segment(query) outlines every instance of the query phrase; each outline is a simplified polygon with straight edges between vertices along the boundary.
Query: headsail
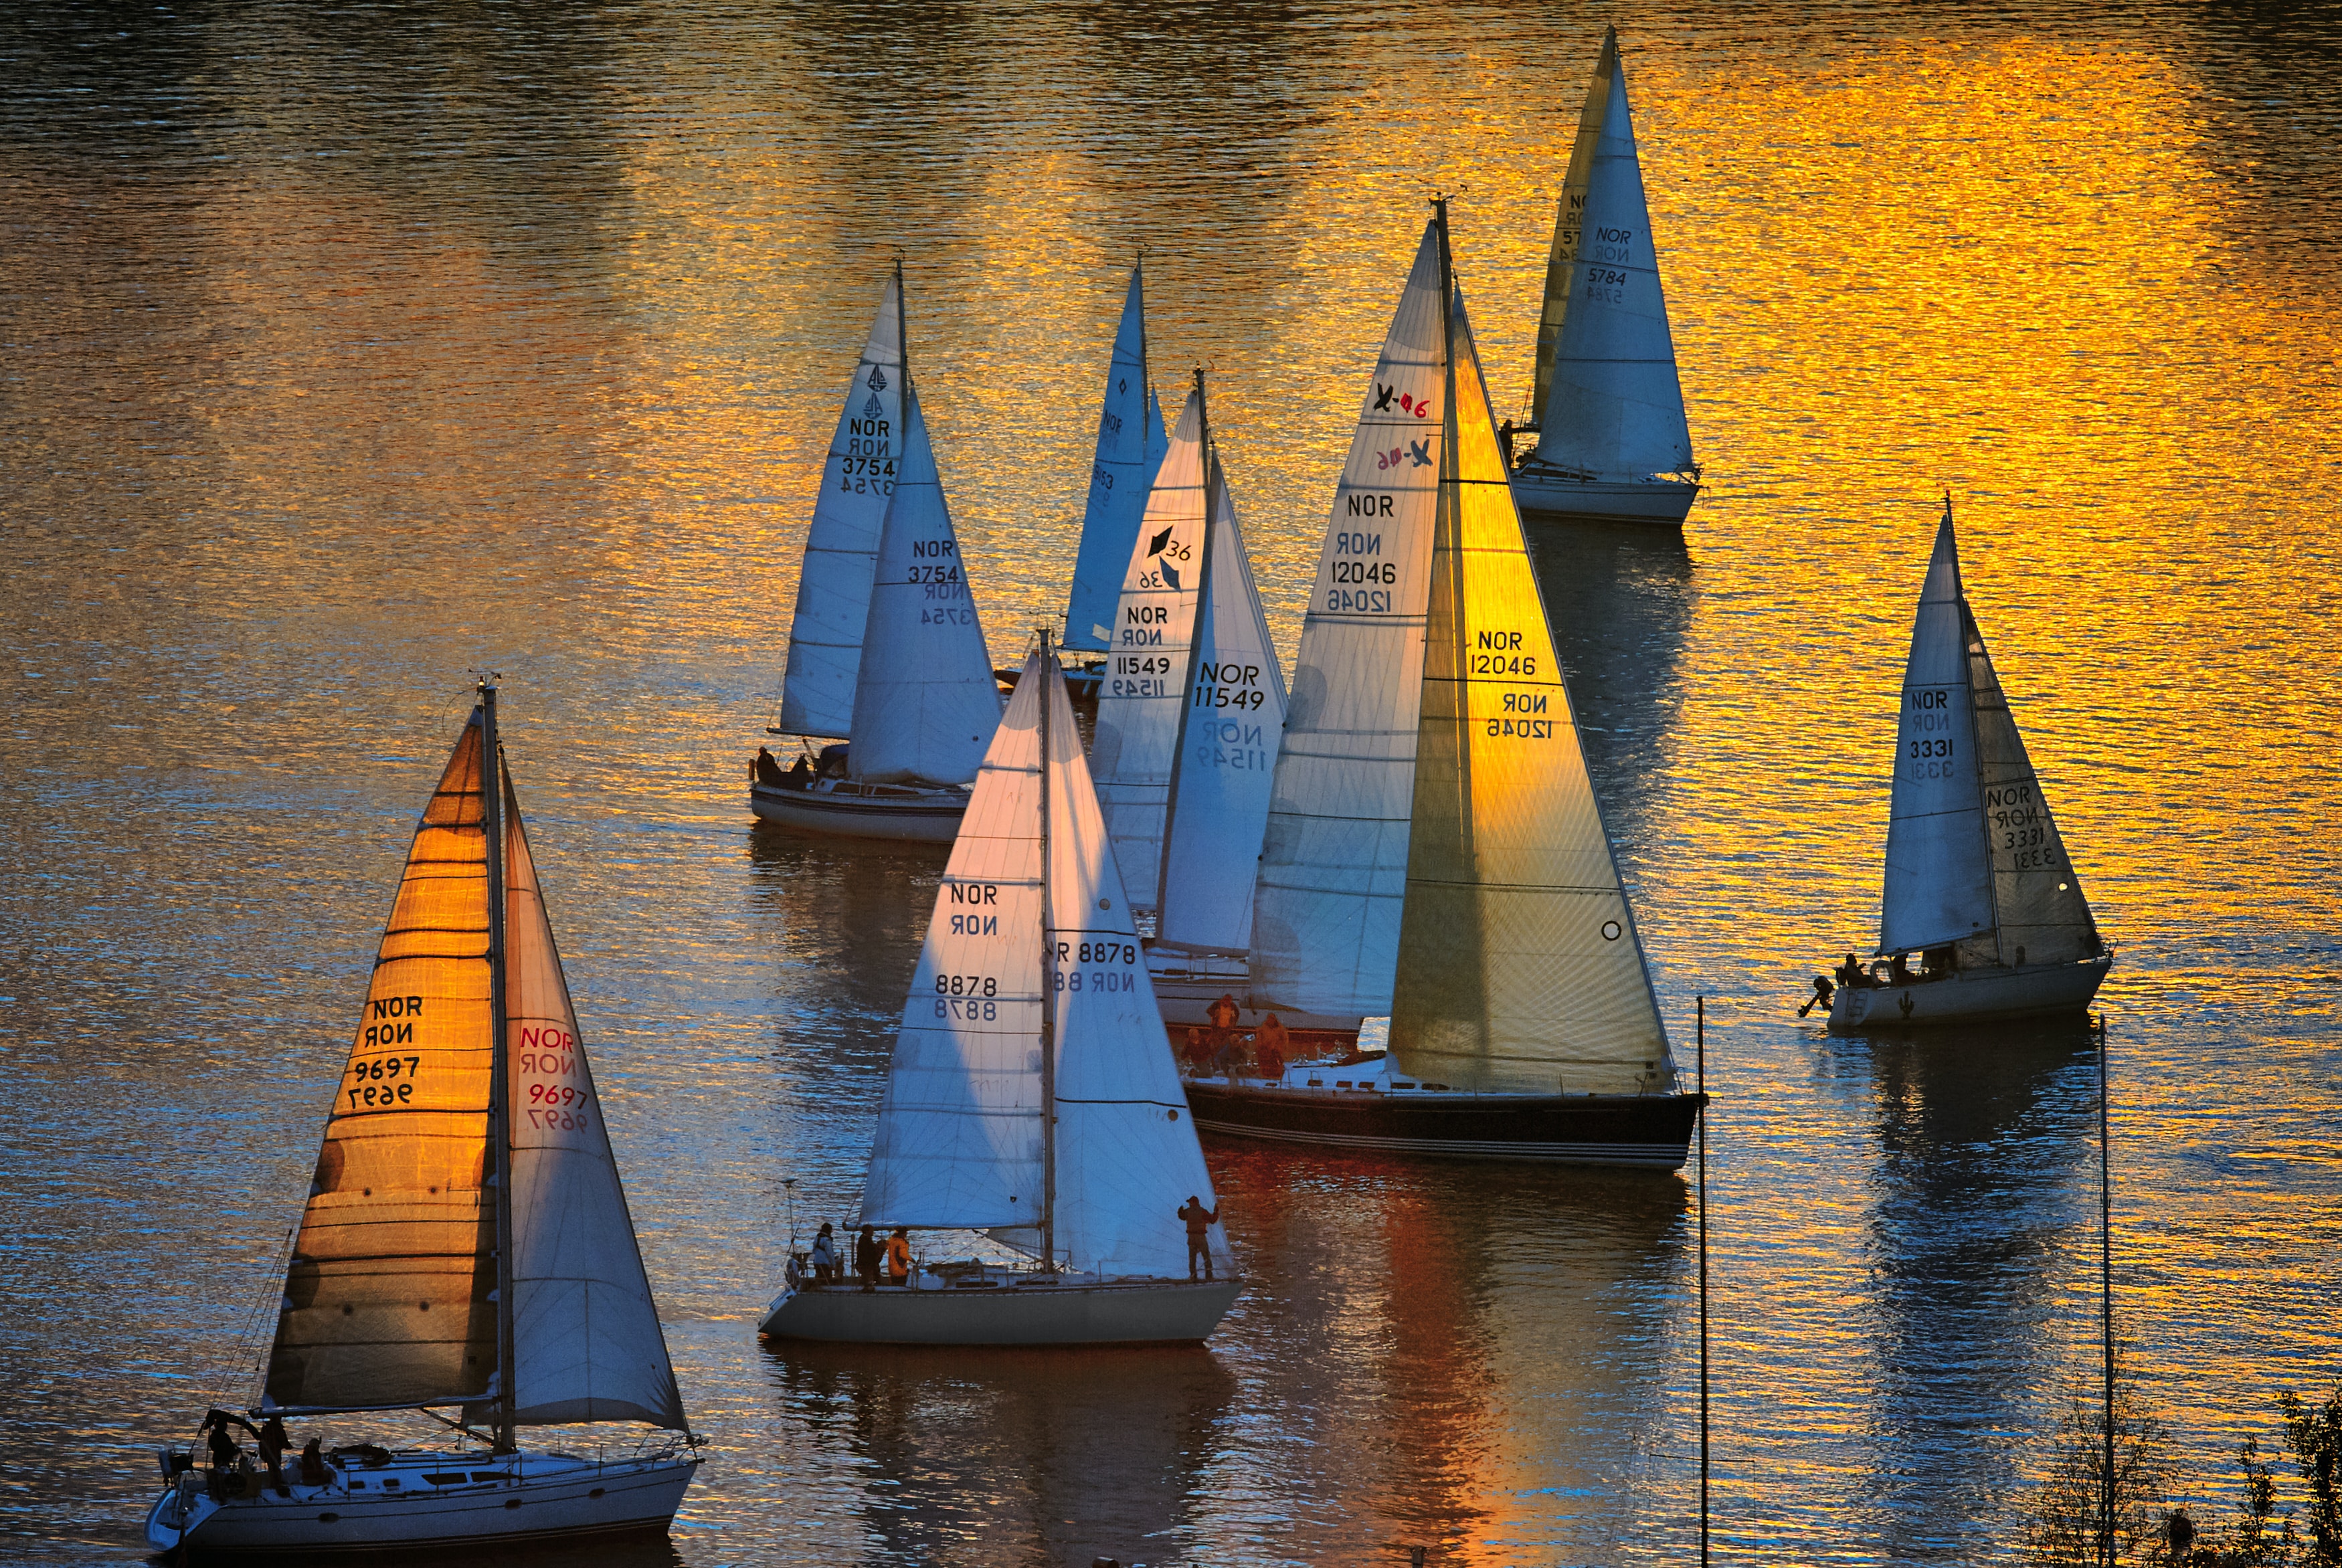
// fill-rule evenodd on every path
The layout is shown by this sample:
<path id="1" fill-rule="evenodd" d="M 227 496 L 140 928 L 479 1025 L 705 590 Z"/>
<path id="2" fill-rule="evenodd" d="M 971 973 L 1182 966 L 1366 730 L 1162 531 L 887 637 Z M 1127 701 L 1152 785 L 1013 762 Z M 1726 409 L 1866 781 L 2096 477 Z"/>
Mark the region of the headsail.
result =
<path id="1" fill-rule="evenodd" d="M 1286 708 L 1283 673 L 1268 630 L 1225 473 L 1216 451 L 1210 455 L 1209 518 L 1190 664 L 1165 828 L 1157 924 L 1158 946 L 1193 952 L 1245 953 L 1249 947 L 1259 850 L 1266 824 L 1275 761 Z"/>
<path id="2" fill-rule="evenodd" d="M 464 731 L 418 824 L 326 1130 L 292 1257 L 265 1386 L 266 1403 L 286 1408 L 413 1407 L 482 1394 L 497 1367 L 494 1210 L 485 1185 L 492 1070 L 487 854 L 483 789 L 484 718 L 477 712 Z"/>
<path id="3" fill-rule="evenodd" d="M 1608 27 L 1581 114 L 1556 209 L 1556 226 L 1550 248 L 1538 333 L 1531 404 L 1531 419 L 1541 423 L 1546 412 L 1555 356 L 1573 289 L 1585 208 L 1596 156 L 1618 64 L 1616 28 Z"/>
<path id="4" fill-rule="evenodd" d="M 1600 814 L 1505 466 L 1459 287 L 1451 294 L 1452 395 L 1434 553 L 1406 900 L 1390 1028 L 1392 1058 L 1407 1074 L 1482 1092 L 1628 1094 L 1674 1091 L 1673 1066 L 1632 914 Z"/>
<path id="5" fill-rule="evenodd" d="M 1137 890 L 1142 907 L 1151 907 L 1156 890 L 1164 823 L 1201 572 L 1206 509 L 1201 404 L 1191 393 L 1155 479 L 1142 524 L 1126 562 L 1125 578 L 1114 618 L 1115 640 L 1100 689 L 1092 752 L 1098 794 L 1126 884 Z"/>
<path id="6" fill-rule="evenodd" d="M 1964 604 L 1952 516 L 1947 501 L 1920 595 L 1907 665 L 1897 742 L 1884 884 L 1879 953 L 1897 953 L 1952 944 L 1991 931 L 1996 924 L 1991 869 L 1984 846 L 1985 829 Z"/>
<path id="7" fill-rule="evenodd" d="M 1611 64 L 1608 92 L 1588 181 L 1568 303 L 1552 350 L 1536 456 L 1545 463 L 1613 478 L 1690 471 L 1694 461 L 1624 79 L 1613 43 L 1606 43 L 1604 58 Z"/>
<path id="8" fill-rule="evenodd" d="M 900 268 L 887 281 L 869 336 L 850 383 L 826 460 L 805 551 L 790 636 L 779 728 L 787 734 L 846 736 L 850 726 L 874 569 L 886 504 L 896 477 L 904 380 Z"/>
<path id="9" fill-rule="evenodd" d="M 1389 1013 L 1406 886 L 1431 553 L 1444 444 L 1446 370 L 1436 229 L 1427 225 L 1369 387 L 1334 504 L 1302 632 L 1260 863 L 1250 964 L 1255 1004 L 1350 1016 Z"/>
<path id="10" fill-rule="evenodd" d="M 512 1121 L 515 1422 L 531 1424 L 626 1420 L 681 1430 L 686 1423 L 678 1392 L 515 798 L 507 779 L 504 794 L 508 1101 Z"/>
<path id="11" fill-rule="evenodd" d="M 1073 651 L 1099 651 L 1111 647 L 1113 619 L 1152 480 L 1163 450 L 1161 418 L 1149 385 L 1144 315 L 1143 264 L 1133 266 L 1106 380 L 1090 486 L 1066 620 L 1064 646 Z"/>
<path id="12" fill-rule="evenodd" d="M 2106 950 L 1983 640 L 1964 600 L 1962 609 L 1974 708 L 1979 781 L 1998 925 L 1986 960 L 2011 965 L 2067 963 L 2097 956 Z"/>
<path id="13" fill-rule="evenodd" d="M 852 712 L 849 762 L 856 778 L 884 782 L 966 783 L 974 777 L 998 721 L 1001 703 L 917 394 L 915 388 L 905 393 L 902 467 L 885 514 Z"/>

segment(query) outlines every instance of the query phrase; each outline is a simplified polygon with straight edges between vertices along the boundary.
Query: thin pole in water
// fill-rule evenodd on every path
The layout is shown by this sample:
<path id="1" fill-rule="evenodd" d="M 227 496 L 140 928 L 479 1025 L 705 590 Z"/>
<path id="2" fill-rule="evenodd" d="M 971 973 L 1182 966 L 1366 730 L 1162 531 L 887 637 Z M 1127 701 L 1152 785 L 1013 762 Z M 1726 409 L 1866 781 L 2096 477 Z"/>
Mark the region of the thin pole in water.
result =
<path id="1" fill-rule="evenodd" d="M 1706 1568 L 1710 1555 L 1710 1378 L 1708 1303 L 1708 1241 L 1706 1174 L 1706 1107 L 1705 1083 L 1705 995 L 1696 998 L 1696 1085 L 1699 1093 L 1697 1174 L 1700 1382 L 1700 1563 Z"/>
<path id="2" fill-rule="evenodd" d="M 2104 1014 L 2094 1015 L 2099 1056 L 2101 1188 L 2101 1315 L 2103 1369 L 2102 1534 L 2101 1561 L 2110 1568 L 2115 1564 L 2115 1353 L 2111 1290 L 2111 1229 L 2109 1076 Z"/>

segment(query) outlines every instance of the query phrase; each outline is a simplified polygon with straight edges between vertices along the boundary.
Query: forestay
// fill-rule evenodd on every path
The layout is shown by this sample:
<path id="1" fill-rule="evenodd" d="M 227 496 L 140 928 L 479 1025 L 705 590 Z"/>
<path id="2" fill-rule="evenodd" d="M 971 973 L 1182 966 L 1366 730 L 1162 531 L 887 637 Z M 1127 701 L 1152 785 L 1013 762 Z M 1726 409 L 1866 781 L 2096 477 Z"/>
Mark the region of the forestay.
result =
<path id="1" fill-rule="evenodd" d="M 1633 920 L 1597 804 L 1506 470 L 1460 289 L 1452 297 L 1453 393 L 1433 554 L 1406 903 L 1389 1034 L 1394 1064 L 1409 1075 L 1483 1092 L 1524 1094 L 1673 1092 L 1673 1065 Z"/>
<path id="2" fill-rule="evenodd" d="M 492 1061 L 487 860 L 483 788 L 483 721 L 477 714 L 463 733 L 418 824 L 326 1128 L 291 1261 L 264 1392 L 267 1403 L 287 1409 L 415 1406 L 482 1394 L 496 1367 L 493 1203 L 485 1186 Z"/>
<path id="3" fill-rule="evenodd" d="M 1142 907 L 1151 907 L 1156 891 L 1165 817 L 1200 581 L 1206 512 L 1202 405 L 1191 392 L 1156 476 L 1141 526 L 1126 559 L 1123 585 L 1114 617 L 1114 642 L 1099 692 L 1093 745 L 1097 794 L 1126 885 L 1137 889 Z"/>
<path id="4" fill-rule="evenodd" d="M 1895 759 L 1878 952 L 1897 953 L 1951 944 L 1990 931 L 1995 924 L 1991 868 L 1983 846 L 1985 828 L 1962 592 L 1952 518 L 1948 505 L 1939 526 L 1917 611 L 1905 677 Z"/>
<path id="5" fill-rule="evenodd" d="M 1427 225 L 1363 405 L 1336 497 L 1301 635 L 1260 863 L 1250 968 L 1255 1004 L 1347 1015 L 1388 1014 L 1406 889 L 1430 559 L 1443 454 L 1446 365 L 1436 228 Z"/>
<path id="6" fill-rule="evenodd" d="M 1597 65 L 1584 103 L 1556 208 L 1556 225 L 1549 253 L 1536 345 L 1531 407 L 1531 419 L 1542 423 L 1547 404 L 1554 359 L 1572 295 L 1584 214 L 1596 155 L 1617 66 L 1616 27 L 1606 28 Z"/>
<path id="7" fill-rule="evenodd" d="M 860 1212 L 863 1223 L 980 1229 L 1037 1223 L 1045 1200 L 1040 1044 L 1042 931 L 1039 694 L 1029 669 L 1009 701 L 979 768 L 937 896 L 893 1052 Z"/>
<path id="8" fill-rule="evenodd" d="M 1259 848 L 1266 830 L 1276 754 L 1286 713 L 1286 690 L 1224 469 L 1216 452 L 1210 454 L 1209 515 L 1189 673 L 1165 831 L 1157 923 L 1158 946 L 1191 952 L 1245 953 L 1249 947 Z"/>
<path id="9" fill-rule="evenodd" d="M 850 382 L 827 457 L 805 550 L 786 663 L 779 729 L 791 734 L 842 737 L 849 733 L 875 564 L 888 499 L 896 477 L 904 378 L 899 269 L 887 282 L 865 348 Z"/>
<path id="10" fill-rule="evenodd" d="M 854 698 L 848 758 L 854 777 L 869 781 L 964 784 L 974 777 L 999 718 L 1001 702 L 917 394 L 914 389 L 905 394 L 902 467 L 886 514 L 871 591 L 862 658 Z"/>
<path id="11" fill-rule="evenodd" d="M 1962 609 L 1974 709 L 1979 783 L 1998 925 L 1988 960 L 2009 965 L 2070 963 L 2103 954 L 2102 941 L 1980 633 L 1964 601 Z"/>
<path id="12" fill-rule="evenodd" d="M 1622 69 L 1612 42 L 1604 52 L 1613 69 L 1587 186 L 1569 298 L 1555 343 L 1536 455 L 1543 462 L 1609 478 L 1634 478 L 1692 469 L 1694 462 Z"/>
<path id="13" fill-rule="evenodd" d="M 505 794 L 507 1059 L 513 1175 L 514 1421 L 525 1423 L 631 1420 L 685 1429 L 684 1411 L 640 1253 L 517 804 L 508 783 Z"/>
<path id="14" fill-rule="evenodd" d="M 1090 485 L 1066 614 L 1064 645 L 1073 651 L 1100 651 L 1112 646 L 1112 622 L 1156 468 L 1165 450 L 1161 416 L 1151 392 L 1146 355 L 1142 266 L 1134 265 L 1106 379 Z"/>

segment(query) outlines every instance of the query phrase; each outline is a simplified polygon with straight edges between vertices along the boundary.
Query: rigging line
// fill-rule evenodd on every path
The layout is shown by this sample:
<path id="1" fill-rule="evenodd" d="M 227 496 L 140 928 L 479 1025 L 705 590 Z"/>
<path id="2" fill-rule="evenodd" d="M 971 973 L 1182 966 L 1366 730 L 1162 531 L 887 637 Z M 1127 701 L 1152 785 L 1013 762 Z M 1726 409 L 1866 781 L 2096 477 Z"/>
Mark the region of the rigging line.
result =
<path id="1" fill-rule="evenodd" d="M 216 1363 L 206 1380 L 211 1390 L 223 1394 L 228 1379 L 246 1365 L 253 1366 L 257 1380 L 259 1357 L 258 1342 L 264 1325 L 265 1308 L 272 1295 L 282 1299 L 284 1271 L 299 1229 L 297 1221 L 287 1231 L 254 1299 L 242 1332 L 235 1342 L 225 1364 Z M 222 1399 L 215 1397 L 207 1402 L 218 1405 Z"/>

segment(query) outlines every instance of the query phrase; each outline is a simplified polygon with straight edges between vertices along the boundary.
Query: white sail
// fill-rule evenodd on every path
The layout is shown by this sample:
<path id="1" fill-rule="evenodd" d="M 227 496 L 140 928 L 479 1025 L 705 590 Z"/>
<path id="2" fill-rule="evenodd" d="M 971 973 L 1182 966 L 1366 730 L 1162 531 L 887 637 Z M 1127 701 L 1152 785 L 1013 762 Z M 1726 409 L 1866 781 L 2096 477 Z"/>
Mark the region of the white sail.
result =
<path id="1" fill-rule="evenodd" d="M 1987 858 L 1963 600 L 1952 518 L 1948 506 L 1939 526 L 1917 611 L 1905 678 L 1895 761 L 1878 952 L 1893 954 L 1952 944 L 1989 932 L 1996 925 L 1990 865 Z"/>
<path id="2" fill-rule="evenodd" d="M 1112 644 L 1112 623 L 1161 450 L 1161 416 L 1153 400 L 1147 370 L 1142 266 L 1134 265 L 1106 379 L 1089 491 L 1066 614 L 1064 645 L 1073 651 L 1103 651 Z"/>
<path id="3" fill-rule="evenodd" d="M 507 1063 L 513 1181 L 514 1420 L 520 1424 L 631 1420 L 681 1430 L 685 1415 L 519 812 L 508 784 L 505 794 Z"/>
<path id="4" fill-rule="evenodd" d="M 999 718 L 1001 702 L 916 389 L 905 396 L 903 453 L 877 554 L 851 719 L 849 763 L 854 777 L 877 782 L 966 783 L 974 777 Z"/>
<path id="5" fill-rule="evenodd" d="M 486 1184 L 493 1044 L 483 722 L 476 713 L 459 740 L 417 827 L 326 1129 L 293 1253 L 265 1386 L 267 1403 L 285 1409 L 413 1406 L 484 1393 L 497 1365 L 494 1203 Z"/>
<path id="6" fill-rule="evenodd" d="M 1538 333 L 1531 403 L 1531 419 L 1541 424 L 1547 404 L 1553 365 L 1573 290 L 1584 215 L 1596 156 L 1617 67 L 1616 29 L 1608 27 L 1585 102 L 1556 205 L 1556 225 L 1550 246 Z"/>
<path id="7" fill-rule="evenodd" d="M 1029 663 L 1024 684 L 1045 684 L 1050 714 L 1047 897 L 1056 1016 L 1056 1201 L 1053 1216 L 1058 1259 L 1076 1269 L 1113 1275 L 1179 1276 L 1186 1261 L 1186 1228 L 1176 1213 L 1190 1195 L 1217 1206 L 1152 986 L 1062 678 L 1052 658 L 1045 671 Z M 1225 1235 L 1214 1234 L 1216 1255 L 1227 1257 Z"/>
<path id="8" fill-rule="evenodd" d="M 1092 750 L 1097 792 L 1126 884 L 1139 890 L 1141 907 L 1151 907 L 1156 891 L 1164 823 L 1201 571 L 1206 512 L 1201 404 L 1192 393 L 1156 473 L 1142 524 L 1126 562 L 1122 590 L 1114 616 L 1114 643 L 1100 687 Z"/>
<path id="9" fill-rule="evenodd" d="M 1037 1223 L 1045 1199 L 1040 1046 L 1042 952 L 1039 684 L 1028 677 L 1014 692 L 980 765 L 936 904 L 896 1038 L 861 1206 L 860 1223 L 981 1229 Z"/>
<path id="10" fill-rule="evenodd" d="M 846 394 L 826 461 L 806 546 L 790 634 L 779 728 L 791 734 L 841 737 L 849 732 L 874 566 L 886 506 L 896 477 L 904 377 L 899 279 L 890 276 Z"/>
<path id="11" fill-rule="evenodd" d="M 1460 288 L 1452 299 L 1453 405 L 1434 553 L 1405 910 L 1388 1039 L 1395 1064 L 1411 1076 L 1485 1093 L 1627 1094 L 1674 1091 L 1673 1064 L 1633 919 L 1599 811 L 1504 462 Z"/>
<path id="12" fill-rule="evenodd" d="M 1406 888 L 1430 559 L 1441 470 L 1446 367 L 1436 229 L 1427 225 L 1367 393 L 1334 504 L 1301 635 L 1260 863 L 1250 965 L 1255 1004 L 1349 1015 L 1388 1014 Z"/>
<path id="13" fill-rule="evenodd" d="M 1266 826 L 1275 760 L 1286 709 L 1282 670 L 1266 624 L 1226 475 L 1215 452 L 1208 492 L 1212 509 L 1187 685 L 1165 831 L 1157 923 L 1158 946 L 1194 952 L 1244 953 L 1249 946 L 1259 850 Z"/>
<path id="14" fill-rule="evenodd" d="M 1536 454 L 1544 462 L 1611 479 L 1691 470 L 1693 456 L 1622 68 L 1607 44 L 1604 55 L 1614 66 L 1587 186 L 1566 315 L 1555 342 Z"/>
<path id="15" fill-rule="evenodd" d="M 1993 881 L 1997 929 L 1987 961 L 2011 965 L 2070 963 L 2105 952 L 2094 918 L 2017 728 L 1981 634 L 1964 602 L 1963 614 L 1975 715 L 1981 801 Z"/>

